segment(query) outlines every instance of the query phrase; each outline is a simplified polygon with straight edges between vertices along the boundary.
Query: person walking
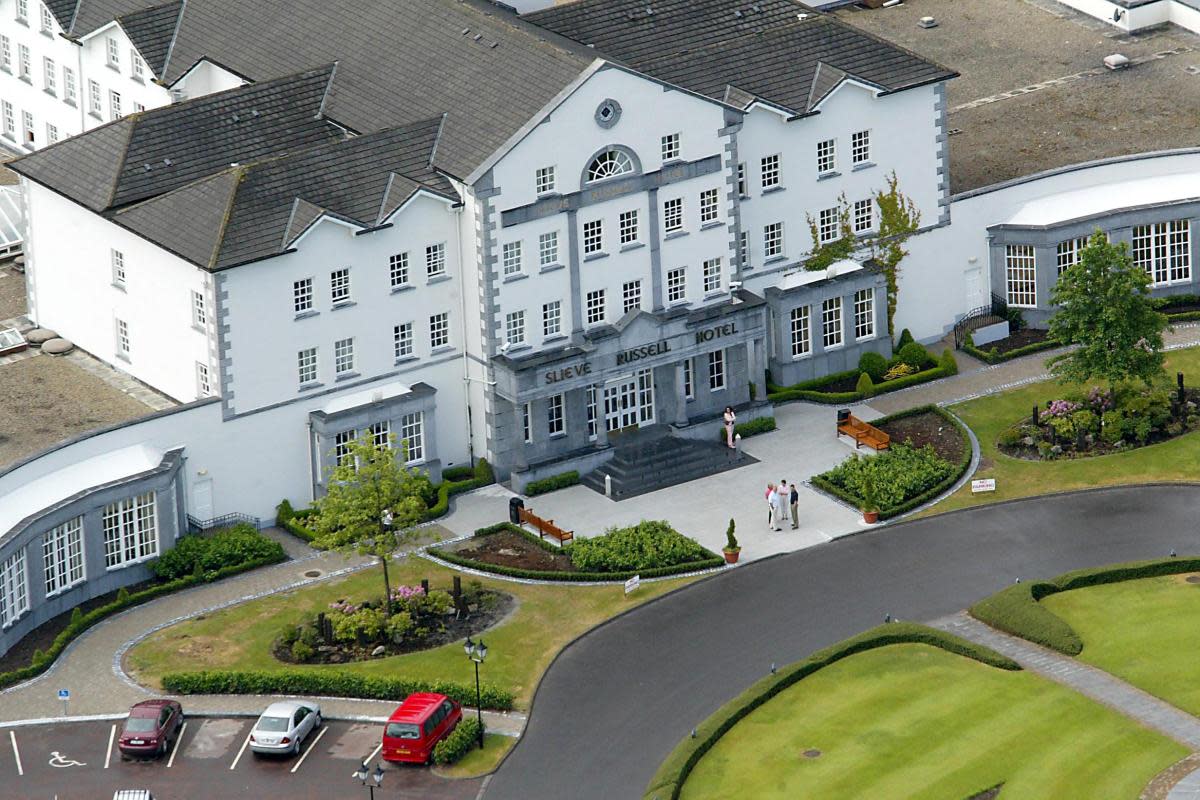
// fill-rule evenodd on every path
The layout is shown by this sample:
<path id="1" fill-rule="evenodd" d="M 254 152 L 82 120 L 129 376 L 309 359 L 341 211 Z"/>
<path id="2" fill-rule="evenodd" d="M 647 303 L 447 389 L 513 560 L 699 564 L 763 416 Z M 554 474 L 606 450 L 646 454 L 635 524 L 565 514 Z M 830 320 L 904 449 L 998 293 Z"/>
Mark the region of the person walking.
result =
<path id="1" fill-rule="evenodd" d="M 778 489 L 772 494 L 772 509 L 773 513 L 772 528 L 775 531 L 783 530 L 780 526 L 782 520 L 786 515 L 785 505 L 787 501 L 785 492 Z"/>
<path id="2" fill-rule="evenodd" d="M 793 482 L 790 486 L 790 494 L 789 498 L 790 504 L 790 512 L 792 529 L 798 529 L 798 504 L 799 498 L 797 485 Z"/>
<path id="3" fill-rule="evenodd" d="M 734 440 L 734 432 L 736 419 L 736 415 L 732 406 L 726 405 L 723 416 L 727 442 L 727 447 L 731 449 L 735 447 Z"/>
<path id="4" fill-rule="evenodd" d="M 776 486 L 772 483 L 768 483 L 765 495 L 768 507 L 768 528 L 774 528 L 774 516 L 775 506 L 774 497 L 776 493 Z"/>

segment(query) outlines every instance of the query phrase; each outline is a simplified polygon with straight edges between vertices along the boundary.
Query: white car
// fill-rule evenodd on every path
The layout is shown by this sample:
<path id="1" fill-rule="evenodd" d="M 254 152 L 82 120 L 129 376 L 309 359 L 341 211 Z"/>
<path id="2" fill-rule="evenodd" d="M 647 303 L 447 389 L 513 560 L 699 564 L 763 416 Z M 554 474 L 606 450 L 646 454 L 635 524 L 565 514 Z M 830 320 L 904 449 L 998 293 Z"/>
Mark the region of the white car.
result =
<path id="1" fill-rule="evenodd" d="M 298 754 L 306 737 L 321 725 L 320 707 L 314 703 L 294 701 L 274 702 L 263 712 L 250 733 L 249 744 L 252 752 L 260 754 Z"/>

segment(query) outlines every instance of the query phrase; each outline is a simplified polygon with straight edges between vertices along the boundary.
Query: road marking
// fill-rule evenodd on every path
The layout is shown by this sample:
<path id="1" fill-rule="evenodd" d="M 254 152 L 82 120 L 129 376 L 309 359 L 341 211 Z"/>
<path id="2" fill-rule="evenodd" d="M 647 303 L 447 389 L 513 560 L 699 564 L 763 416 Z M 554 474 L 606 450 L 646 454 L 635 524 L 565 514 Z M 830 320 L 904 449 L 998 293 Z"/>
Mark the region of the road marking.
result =
<path id="1" fill-rule="evenodd" d="M 186 731 L 188 723 L 185 721 L 182 726 L 176 739 L 167 764 L 167 768 L 171 767 L 180 748 L 182 739 Z"/>
<path id="2" fill-rule="evenodd" d="M 378 754 L 382 748 L 382 740 L 380 742 L 367 758 L 364 763 L 369 765 L 371 762 Z"/>
<path id="3" fill-rule="evenodd" d="M 316 745 L 329 729 L 327 726 L 321 729 L 297 762 L 291 769 L 290 771 L 293 775 L 300 767 Z"/>
<path id="4" fill-rule="evenodd" d="M 234 770 L 248 745 L 252 733 L 248 733 L 238 753 L 230 767 L 230 770 Z"/>
<path id="5" fill-rule="evenodd" d="M 57 768 L 67 768 L 77 766 L 86 766 L 86 762 L 79 762 L 61 755 L 58 751 L 51 751 L 51 757 L 48 761 L 49 766 Z"/>
<path id="6" fill-rule="evenodd" d="M 115 734 L 115 724 L 110 727 L 110 736 L 108 740 L 104 769 L 109 769 L 112 751 Z"/>
<path id="7" fill-rule="evenodd" d="M 23 776 L 23 769 L 19 751 L 15 734 L 15 732 L 10 730 L 10 738 L 13 752 L 16 763 L 18 774 L 19 776 Z"/>

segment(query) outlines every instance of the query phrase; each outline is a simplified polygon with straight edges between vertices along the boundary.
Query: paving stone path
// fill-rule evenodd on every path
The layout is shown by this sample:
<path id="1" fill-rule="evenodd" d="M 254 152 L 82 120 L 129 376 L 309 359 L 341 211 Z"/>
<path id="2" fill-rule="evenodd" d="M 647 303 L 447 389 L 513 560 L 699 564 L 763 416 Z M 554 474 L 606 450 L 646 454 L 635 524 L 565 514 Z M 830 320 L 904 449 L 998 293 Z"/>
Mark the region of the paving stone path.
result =
<path id="1" fill-rule="evenodd" d="M 962 612 L 933 621 L 931 626 L 988 647 L 1014 660 L 1024 668 L 1062 684 L 1135 720 L 1195 750 L 1200 750 L 1200 720 L 1193 716 L 1105 672 L 1072 658 L 998 631 Z"/>
<path id="2" fill-rule="evenodd" d="M 151 632 L 182 620 L 255 597 L 284 592 L 370 566 L 375 560 L 356 557 L 348 559 L 338 553 L 320 553 L 275 528 L 267 533 L 283 543 L 292 560 L 177 593 L 150 602 L 109 618 L 76 639 L 45 674 L 0 692 L 0 722 L 63 717 L 63 705 L 57 698 L 58 689 L 70 690 L 68 713 L 72 716 L 119 714 L 152 693 L 128 679 L 120 669 L 120 661 L 130 645 Z M 225 715 L 259 714 L 268 700 L 258 696 L 194 695 L 179 698 L 186 711 Z M 327 698 L 320 701 L 326 717 L 385 719 L 395 709 L 395 702 Z M 524 715 L 484 712 L 485 723 L 492 732 L 517 735 L 524 725 Z M 462 683 L 468 681 L 465 656 Z M 305 575 L 313 570 L 321 574 L 315 578 Z"/>

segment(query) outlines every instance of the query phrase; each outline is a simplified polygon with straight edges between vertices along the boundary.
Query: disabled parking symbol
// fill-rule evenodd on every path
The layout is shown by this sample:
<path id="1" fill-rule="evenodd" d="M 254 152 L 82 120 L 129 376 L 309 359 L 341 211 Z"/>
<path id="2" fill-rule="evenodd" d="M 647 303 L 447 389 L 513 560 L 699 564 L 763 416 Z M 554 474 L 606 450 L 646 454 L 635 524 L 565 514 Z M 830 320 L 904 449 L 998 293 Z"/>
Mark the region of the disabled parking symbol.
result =
<path id="1" fill-rule="evenodd" d="M 57 768 L 81 767 L 86 766 L 86 763 L 73 760 L 61 755 L 56 751 L 51 751 L 51 757 L 48 762 L 49 766 Z"/>

